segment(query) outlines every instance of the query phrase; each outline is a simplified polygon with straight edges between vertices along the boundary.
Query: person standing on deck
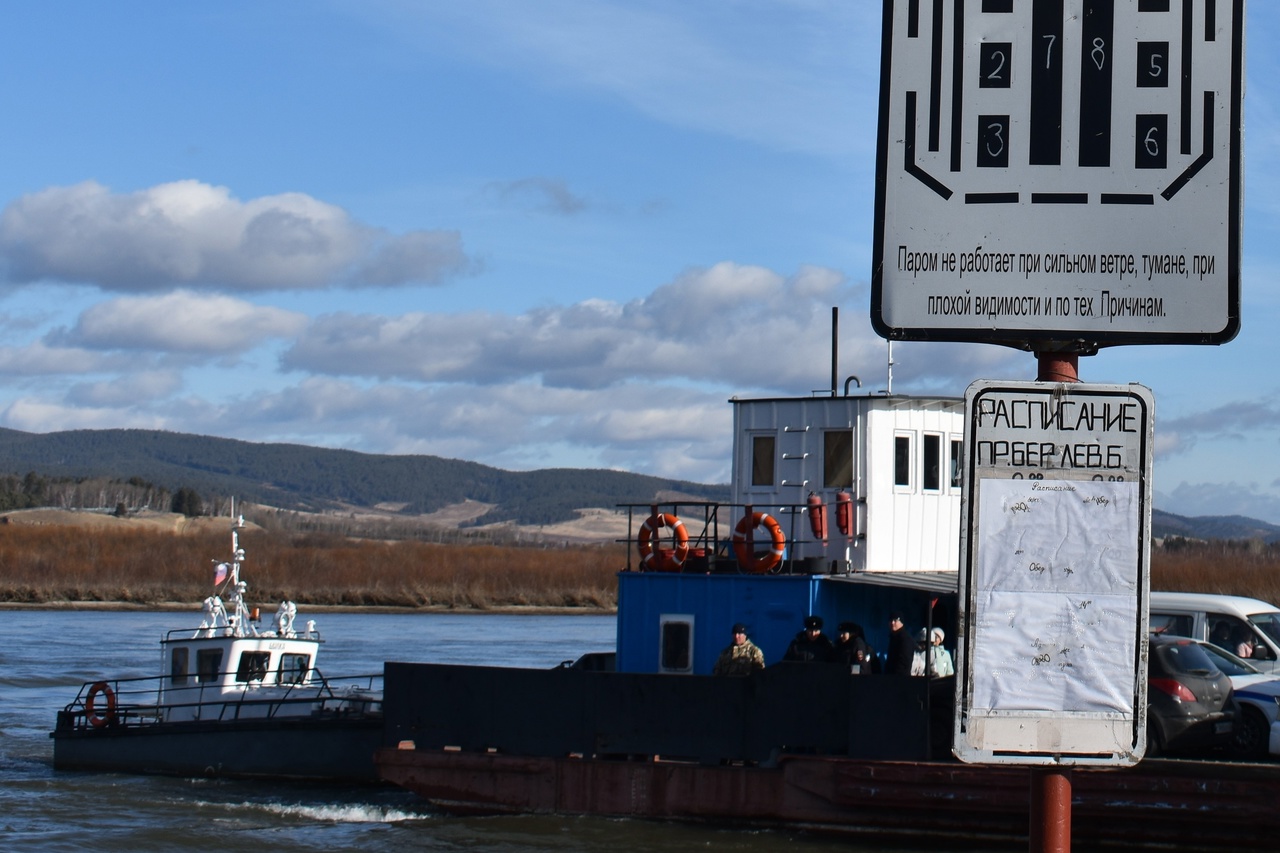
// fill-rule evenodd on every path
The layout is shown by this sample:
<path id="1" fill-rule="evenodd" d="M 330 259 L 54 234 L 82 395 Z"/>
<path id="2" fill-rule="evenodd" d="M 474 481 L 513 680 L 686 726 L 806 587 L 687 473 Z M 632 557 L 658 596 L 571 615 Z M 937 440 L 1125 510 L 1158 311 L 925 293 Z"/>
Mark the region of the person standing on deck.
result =
<path id="1" fill-rule="evenodd" d="M 863 630 L 857 623 L 841 622 L 837 630 L 837 640 L 835 644 L 835 660 L 849 667 L 851 673 L 860 674 L 870 674 L 872 670 L 871 659 L 873 653 L 866 641 Z"/>
<path id="2" fill-rule="evenodd" d="M 822 631 L 823 621 L 820 616 L 810 615 L 804 619 L 804 630 L 796 634 L 783 658 L 784 661 L 805 662 L 831 662 L 835 660 L 835 647 Z"/>
<path id="3" fill-rule="evenodd" d="M 891 631 L 887 653 L 885 670 L 887 674 L 910 675 L 915 649 L 915 645 L 909 633 L 905 627 L 900 613 L 894 611 L 890 617 L 890 625 Z"/>
<path id="4" fill-rule="evenodd" d="M 722 651 L 713 669 L 713 675 L 746 676 L 765 667 L 763 652 L 748 638 L 746 626 L 739 623 L 734 625 L 732 630 L 733 642 Z"/>

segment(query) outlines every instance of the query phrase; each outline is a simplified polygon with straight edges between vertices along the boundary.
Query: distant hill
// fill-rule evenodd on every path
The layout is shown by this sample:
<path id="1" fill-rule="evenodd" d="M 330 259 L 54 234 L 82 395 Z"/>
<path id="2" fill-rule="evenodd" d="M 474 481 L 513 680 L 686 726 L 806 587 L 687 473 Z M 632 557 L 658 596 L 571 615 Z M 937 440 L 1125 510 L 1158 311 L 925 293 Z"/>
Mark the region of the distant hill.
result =
<path id="1" fill-rule="evenodd" d="M 1280 526 L 1266 522 L 1242 516 L 1217 516 L 1185 517 L 1155 509 L 1153 513 L 1152 525 L 1154 537 L 1161 538 L 1179 536 L 1190 539 L 1211 540 L 1251 540 L 1258 539 L 1269 543 L 1280 542 Z"/>
<path id="2" fill-rule="evenodd" d="M 576 510 L 673 499 L 728 501 L 729 485 L 709 485 L 610 470 L 559 468 L 516 473 L 471 462 L 421 455 L 381 455 L 286 444 L 270 444 L 152 430 L 80 430 L 40 434 L 0 428 L 0 474 L 80 479 L 144 480 L 171 493 L 189 487 L 205 497 L 222 496 L 302 512 L 347 512 L 373 508 L 407 517 L 425 515 L 467 503 L 484 505 L 462 523 L 476 526 L 507 522 L 524 526 L 553 525 L 575 519 Z M 1280 541 L 1280 526 L 1240 516 L 1186 518 L 1156 509 L 1153 513 L 1154 537 Z"/>
<path id="3" fill-rule="evenodd" d="M 204 496 L 231 496 L 255 503 L 306 512 L 346 511 L 363 508 L 391 508 L 397 514 L 408 516 L 427 514 L 468 501 L 492 506 L 486 513 L 469 521 L 473 525 L 511 522 L 522 525 L 552 524 L 575 518 L 575 509 L 650 502 L 672 493 L 693 500 L 728 500 L 728 485 L 708 485 L 602 469 L 547 469 L 525 472 L 513 472 L 464 461 L 421 455 L 378 455 L 289 444 L 270 444 L 152 430 L 80 430 L 39 434 L 0 428 L 0 471 L 21 477 L 32 472 L 45 477 L 141 479 L 172 492 L 189 487 Z"/>

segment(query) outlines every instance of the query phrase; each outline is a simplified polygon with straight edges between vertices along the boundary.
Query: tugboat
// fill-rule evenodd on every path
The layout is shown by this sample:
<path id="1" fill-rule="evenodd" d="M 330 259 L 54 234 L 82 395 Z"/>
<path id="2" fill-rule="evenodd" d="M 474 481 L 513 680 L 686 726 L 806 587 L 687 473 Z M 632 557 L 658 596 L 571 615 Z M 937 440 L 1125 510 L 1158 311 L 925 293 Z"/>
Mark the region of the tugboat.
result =
<path id="1" fill-rule="evenodd" d="M 315 667 L 323 639 L 313 619 L 299 629 L 295 603 L 282 601 L 269 628 L 259 631 L 257 613 L 246 604 L 241 568 L 245 555 L 237 537 L 245 522 L 240 515 L 232 522 L 230 559 L 215 565 L 215 593 L 205 599 L 199 626 L 168 630 L 161 640 L 161 675 L 153 677 L 101 679 L 85 683 L 73 701 L 59 712 L 53 733 L 55 769 L 128 772 L 188 776 L 375 782 L 372 756 L 382 740 L 381 674 L 328 678 Z"/>

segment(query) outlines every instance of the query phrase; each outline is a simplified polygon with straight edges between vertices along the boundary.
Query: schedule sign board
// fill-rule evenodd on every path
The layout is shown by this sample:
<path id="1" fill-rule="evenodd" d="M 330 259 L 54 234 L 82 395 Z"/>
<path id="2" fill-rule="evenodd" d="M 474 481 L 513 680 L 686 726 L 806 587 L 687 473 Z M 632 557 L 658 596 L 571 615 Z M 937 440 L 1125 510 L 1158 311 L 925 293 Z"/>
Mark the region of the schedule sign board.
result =
<path id="1" fill-rule="evenodd" d="M 885 0 L 871 314 L 878 333 L 888 338 L 1001 342 L 1017 345 L 1070 341 L 1078 351 L 1125 343 L 1224 343 L 1238 333 L 1242 177 L 1241 132 L 1244 0 Z"/>
<path id="2" fill-rule="evenodd" d="M 1147 597 L 1149 584 L 1150 481 L 1153 429 L 1153 397 L 1144 386 L 978 382 L 966 392 L 965 491 L 954 751 L 961 760 L 980 763 L 1069 764 L 1133 764 L 1145 751 Z"/>

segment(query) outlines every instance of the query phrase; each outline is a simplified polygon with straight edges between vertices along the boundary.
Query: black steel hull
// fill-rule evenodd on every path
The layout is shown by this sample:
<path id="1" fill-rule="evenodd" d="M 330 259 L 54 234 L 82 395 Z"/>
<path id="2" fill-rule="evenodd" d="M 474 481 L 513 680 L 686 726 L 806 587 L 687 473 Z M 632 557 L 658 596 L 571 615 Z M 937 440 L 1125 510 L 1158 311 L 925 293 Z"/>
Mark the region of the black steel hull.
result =
<path id="1" fill-rule="evenodd" d="M 54 767 L 60 770 L 101 771 L 181 776 L 370 783 L 378 781 L 371 757 L 382 743 L 383 725 L 381 719 L 320 719 L 304 718 L 233 722 L 190 722 L 143 726 L 64 729 L 54 730 Z"/>

